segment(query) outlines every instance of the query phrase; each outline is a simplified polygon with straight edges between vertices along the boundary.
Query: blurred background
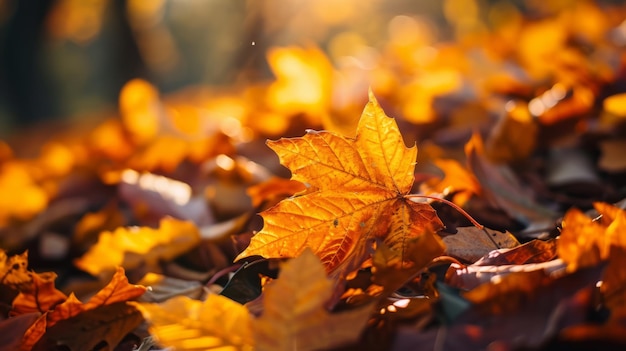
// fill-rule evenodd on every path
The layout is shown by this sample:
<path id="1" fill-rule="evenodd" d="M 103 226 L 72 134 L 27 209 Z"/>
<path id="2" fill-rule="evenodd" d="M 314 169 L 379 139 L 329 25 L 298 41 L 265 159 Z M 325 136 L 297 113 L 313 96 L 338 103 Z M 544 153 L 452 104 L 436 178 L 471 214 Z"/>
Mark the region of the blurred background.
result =
<path id="1" fill-rule="evenodd" d="M 490 31 L 525 18 L 539 18 L 556 13 L 584 1 L 560 1 L 448 0 L 443 1 L 383 0 L 279 0 L 257 1 L 235 0 L 39 0 L 0 0 L 0 138 L 5 138 L 21 128 L 43 120 L 82 120 L 117 111 L 117 101 L 123 84 L 134 78 L 142 78 L 153 84 L 164 95 L 192 85 L 231 87 L 271 79 L 274 75 L 268 67 L 266 53 L 271 47 L 299 46 L 320 48 L 334 67 L 355 64 L 368 67 L 394 41 L 400 49 L 410 43 L 417 46 L 450 40 L 471 41 L 472 36 Z M 420 55 L 428 57 L 429 51 L 423 49 Z M 599 4 L 621 2 L 604 1 Z"/>

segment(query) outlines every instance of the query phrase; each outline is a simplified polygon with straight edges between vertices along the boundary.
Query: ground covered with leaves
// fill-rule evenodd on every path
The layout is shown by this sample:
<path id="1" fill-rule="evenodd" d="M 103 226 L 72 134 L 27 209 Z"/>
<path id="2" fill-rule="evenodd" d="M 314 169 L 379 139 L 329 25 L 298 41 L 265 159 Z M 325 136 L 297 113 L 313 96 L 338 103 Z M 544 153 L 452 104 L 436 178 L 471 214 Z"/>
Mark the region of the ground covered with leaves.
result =
<path id="1" fill-rule="evenodd" d="M 266 54 L 275 79 L 226 88 L 195 87 L 164 97 L 146 80 L 129 81 L 120 92 L 119 113 L 96 124 L 36 130 L 0 144 L 0 350 L 475 350 L 626 349 L 626 27 L 626 8 L 578 1 L 567 10 L 530 19 L 520 15 L 454 42 L 432 41 L 419 35 L 420 20 L 406 16 L 396 20 L 386 44 L 377 52 L 353 58 L 352 65 L 332 62 L 316 47 L 275 47 Z"/>

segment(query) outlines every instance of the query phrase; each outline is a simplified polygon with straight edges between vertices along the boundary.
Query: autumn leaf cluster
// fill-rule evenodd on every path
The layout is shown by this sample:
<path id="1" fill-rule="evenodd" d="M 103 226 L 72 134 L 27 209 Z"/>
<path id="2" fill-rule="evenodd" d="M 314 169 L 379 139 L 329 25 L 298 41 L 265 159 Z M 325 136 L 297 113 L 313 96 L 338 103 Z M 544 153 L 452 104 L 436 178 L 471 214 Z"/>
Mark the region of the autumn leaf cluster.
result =
<path id="1" fill-rule="evenodd" d="M 333 62 L 315 46 L 271 48 L 266 57 L 275 79 L 226 88 L 193 88 L 163 97 L 147 80 L 133 79 L 120 92 L 118 114 L 92 125 L 61 130 L 29 154 L 38 135 L 0 144 L 0 349 L 42 350 L 141 349 L 337 350 L 342 349 L 401 350 L 551 349 L 577 346 L 586 349 L 626 347 L 626 239 L 626 167 L 622 155 L 626 144 L 625 71 L 623 6 L 606 9 L 585 0 L 563 10 L 533 18 L 509 10 L 511 20 L 464 35 L 459 21 L 456 42 L 439 41 L 416 32 L 428 26 L 418 18 L 397 18 L 386 41 L 364 66 L 346 67 Z"/>

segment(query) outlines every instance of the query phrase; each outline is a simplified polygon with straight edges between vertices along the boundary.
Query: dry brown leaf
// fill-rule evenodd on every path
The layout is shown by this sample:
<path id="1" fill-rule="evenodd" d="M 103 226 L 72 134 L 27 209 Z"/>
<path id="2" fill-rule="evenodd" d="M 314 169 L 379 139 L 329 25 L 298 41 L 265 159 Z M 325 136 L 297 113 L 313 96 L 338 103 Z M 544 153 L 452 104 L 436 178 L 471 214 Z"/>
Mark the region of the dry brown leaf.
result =
<path id="1" fill-rule="evenodd" d="M 269 146 L 279 155 L 282 163 L 292 170 L 292 179 L 309 184 L 312 190 L 301 196 L 283 200 L 276 206 L 262 213 L 264 220 L 264 229 L 253 237 L 249 246 L 237 259 L 253 255 L 259 255 L 270 258 L 297 256 L 308 247 L 319 256 L 329 272 L 352 259 L 361 259 L 361 255 L 353 255 L 366 240 L 381 239 L 392 249 L 403 253 L 409 238 L 420 236 L 427 229 L 437 230 L 443 225 L 430 205 L 411 201 L 408 196 L 414 180 L 413 170 L 417 152 L 416 147 L 406 148 L 396 122 L 384 114 L 374 96 L 370 93 L 370 101 L 366 106 L 358 126 L 356 138 L 346 138 L 330 132 L 309 131 L 305 136 L 268 142 Z"/>
<path id="2" fill-rule="evenodd" d="M 451 256 L 473 263 L 491 251 L 506 248 L 512 248 L 521 245 L 514 236 L 508 232 L 503 233 L 495 230 L 484 228 L 482 229 L 473 227 L 457 227 L 457 234 L 447 235 L 442 239 L 446 246 L 446 253 Z"/>
<path id="3" fill-rule="evenodd" d="M 462 267 L 456 264 L 451 265 L 446 275 L 446 283 L 455 287 L 466 290 L 470 290 L 482 284 L 501 279 L 502 277 L 512 273 L 525 272 L 542 271 L 550 275 L 559 275 L 566 271 L 566 264 L 559 258 L 554 260 L 538 263 L 503 265 L 484 266 L 480 265 L 471 265 Z"/>
<path id="4" fill-rule="evenodd" d="M 64 319 L 52 326 L 49 325 L 44 335 L 34 346 L 33 351 L 45 351 L 57 348 L 62 348 L 74 351 L 90 351 L 106 345 L 109 349 L 124 348 L 120 343 L 125 337 L 134 333 L 144 320 L 140 312 L 128 303 L 115 303 L 110 305 L 100 306 L 94 309 L 84 311 L 72 318 Z"/>
<path id="5" fill-rule="evenodd" d="M 289 261 L 283 266 L 277 280 L 270 283 L 265 289 L 263 299 L 263 313 L 252 325 L 256 342 L 256 349 L 260 351 L 315 350 L 332 348 L 357 340 L 366 324 L 372 308 L 366 305 L 356 309 L 331 315 L 324 306 L 333 293 L 332 285 L 326 276 L 325 269 L 318 258 L 310 250 L 306 250 L 299 256 Z"/>
<path id="6" fill-rule="evenodd" d="M 474 263 L 474 265 L 480 266 L 497 265 L 518 265 L 545 262 L 554 259 L 556 255 L 556 240 L 545 241 L 536 239 L 511 249 L 503 249 L 492 251 L 490 253 Z"/>

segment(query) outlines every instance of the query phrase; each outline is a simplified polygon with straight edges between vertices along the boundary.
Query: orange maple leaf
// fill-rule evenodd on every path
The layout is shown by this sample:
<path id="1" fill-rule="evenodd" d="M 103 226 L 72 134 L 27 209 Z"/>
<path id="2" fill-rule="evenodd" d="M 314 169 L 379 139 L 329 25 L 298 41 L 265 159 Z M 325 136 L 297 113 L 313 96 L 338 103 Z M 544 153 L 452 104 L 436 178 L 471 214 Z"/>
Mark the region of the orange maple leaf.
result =
<path id="1" fill-rule="evenodd" d="M 414 180 L 414 170 L 417 153 L 417 147 L 406 147 L 395 120 L 387 117 L 370 91 L 369 100 L 358 123 L 356 138 L 349 138 L 325 131 L 308 131 L 305 136 L 297 138 L 285 138 L 267 143 L 278 155 L 282 164 L 292 170 L 292 179 L 306 184 L 311 188 L 305 194 L 287 199 L 261 214 L 264 219 L 264 228 L 252 238 L 249 247 L 240 254 L 237 259 L 253 255 L 268 257 L 296 257 L 308 246 L 321 260 L 329 273 L 345 262 L 358 260 L 366 242 L 375 239 L 383 240 L 388 247 L 403 253 L 409 238 L 421 235 L 426 228 L 437 230 L 443 226 L 434 209 L 428 204 L 411 201 L 410 193 Z"/>
<path id="2" fill-rule="evenodd" d="M 32 286 L 26 291 L 21 291 L 15 298 L 12 303 L 12 314 L 15 315 L 23 314 L 33 312 L 39 312 L 43 313 L 54 308 L 54 306 L 66 300 L 67 296 L 55 288 L 56 273 L 50 272 L 46 272 L 42 273 L 36 273 L 32 274 L 33 282 Z"/>
<path id="3" fill-rule="evenodd" d="M 46 285 L 49 287 L 38 295 L 45 295 L 37 298 L 40 300 L 55 298 L 56 306 L 49 306 L 43 313 L 27 330 L 22 339 L 22 344 L 20 350 L 31 350 L 46 332 L 51 327 L 60 321 L 71 318 L 85 311 L 92 310 L 99 307 L 112 304 L 118 302 L 128 301 L 142 295 L 147 289 L 143 286 L 130 284 L 122 267 L 116 267 L 116 271 L 111 280 L 106 286 L 99 291 L 87 302 L 83 304 L 73 293 L 63 301 L 59 301 L 60 296 L 58 296 L 63 294 L 54 288 L 54 279 L 49 280 Z M 36 282 L 38 275 L 34 275 Z M 55 289 L 51 292 L 48 290 Z M 53 278 L 56 278 L 55 273 Z"/>

